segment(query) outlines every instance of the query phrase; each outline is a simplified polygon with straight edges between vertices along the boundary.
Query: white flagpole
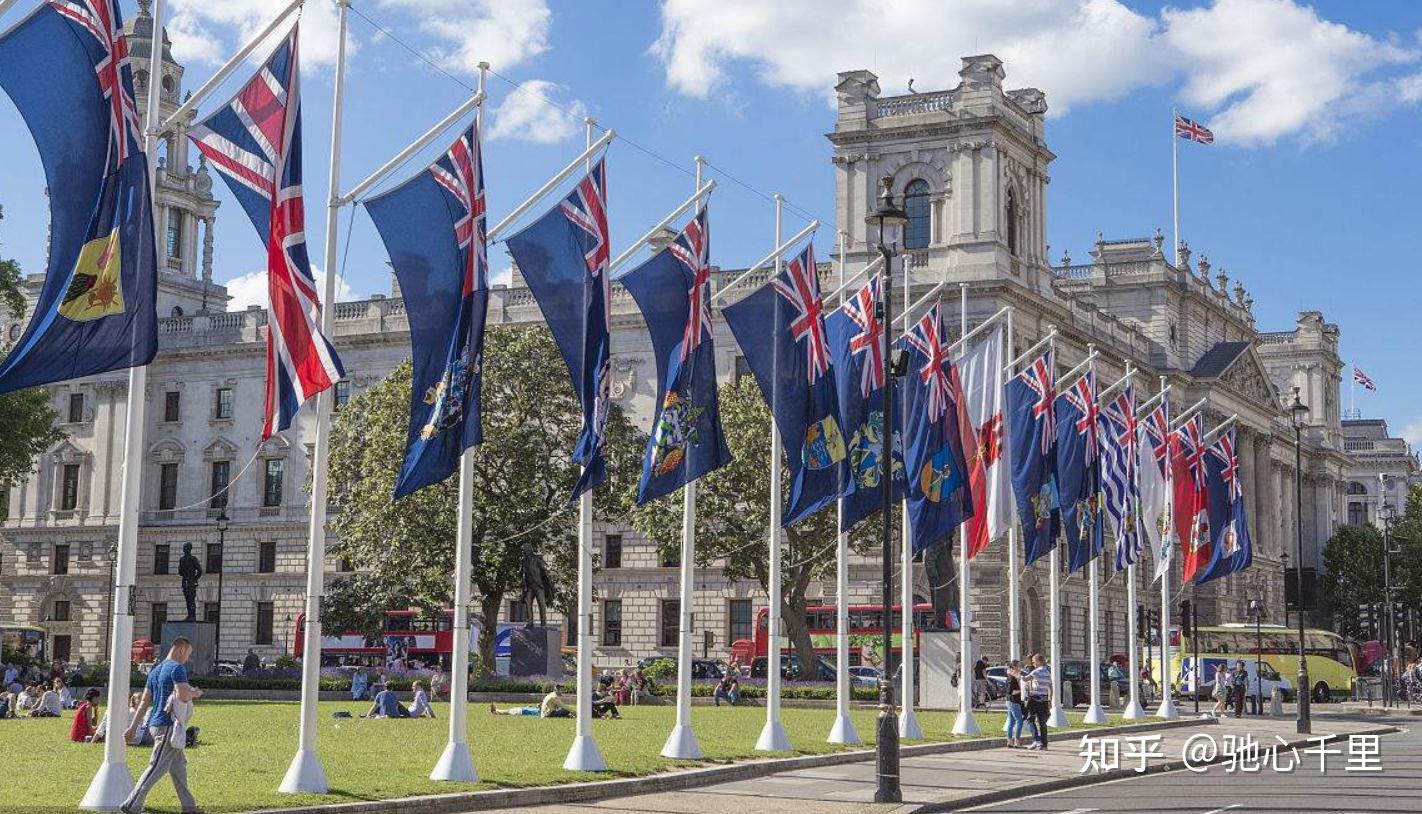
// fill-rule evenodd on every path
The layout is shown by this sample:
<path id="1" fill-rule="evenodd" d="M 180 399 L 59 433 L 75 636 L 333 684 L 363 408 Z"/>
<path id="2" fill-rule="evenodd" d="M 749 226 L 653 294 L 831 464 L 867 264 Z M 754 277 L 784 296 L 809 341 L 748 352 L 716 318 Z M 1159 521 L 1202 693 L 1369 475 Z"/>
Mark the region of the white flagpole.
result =
<path id="1" fill-rule="evenodd" d="M 1170 581 L 1173 568 L 1168 567 L 1163 570 L 1160 581 L 1160 620 L 1159 629 L 1161 654 L 1159 686 L 1161 694 L 1161 701 L 1155 716 L 1166 721 L 1179 719 L 1179 712 L 1174 701 L 1171 688 L 1170 601 Z M 1165 494 L 1170 510 L 1166 512 L 1167 526 L 1162 544 L 1163 548 L 1173 554 L 1174 539 L 1173 494 L 1173 469 L 1168 456 L 1165 471 Z M 1159 378 L 1161 395 L 1165 393 L 1168 387 L 1165 375 Z M 1167 451 L 1169 444 L 1167 427 Z"/>
<path id="2" fill-rule="evenodd" d="M 782 598 L 781 549 L 782 490 L 781 483 L 782 451 L 779 431 L 775 424 L 773 404 L 771 406 L 769 525 L 769 575 L 767 673 L 767 719 L 755 747 L 758 751 L 790 751 L 791 743 L 780 717 L 781 665 L 780 639 L 782 626 L 781 611 Z M 777 192 L 774 196 L 775 206 L 775 242 L 777 247 L 781 247 L 783 196 Z M 783 257 L 778 253 L 774 260 L 775 275 L 779 276 L 783 269 Z"/>
<path id="3" fill-rule="evenodd" d="M 1006 566 L 1008 573 L 1008 592 L 1009 660 L 1018 660 L 1022 658 L 1020 635 L 1019 580 L 1017 561 L 1018 531 L 1018 523 L 1016 519 L 1016 503 L 1009 494 L 1005 497 L 1010 503 L 1013 519 L 1009 524 L 1006 557 Z M 1009 358 L 1014 357 L 1014 325 L 1013 316 L 1010 311 L 1006 318 L 1006 353 Z M 1010 363 L 1001 373 L 1001 385 L 1004 389 L 1015 373 L 1015 365 Z M 1010 465 L 1010 460 L 1000 465 Z"/>
<path id="4" fill-rule="evenodd" d="M 467 742 L 467 722 L 470 646 L 470 608 L 472 601 L 472 524 L 474 465 L 474 450 L 471 446 L 461 454 L 455 549 L 454 608 L 449 723 L 449 740 L 430 776 L 432 780 L 473 783 L 479 780 Z M 475 124 L 481 142 L 479 149 L 482 155 L 483 116 L 486 79 L 489 66 L 487 62 L 479 62 L 478 101 Z"/>
<path id="5" fill-rule="evenodd" d="M 308 532 L 307 575 L 299 737 L 299 747 L 279 787 L 281 793 L 326 793 L 330 785 L 316 749 L 322 632 L 322 612 L 326 534 L 328 459 L 333 387 L 316 395 L 316 435 L 313 454 L 311 511 Z M 350 0 L 339 0 L 338 49 L 333 96 L 333 113 L 324 263 L 326 274 L 321 313 L 321 331 L 327 337 L 333 337 L 338 256 L 338 217 L 341 206 L 339 199 L 345 70 L 346 37 Z"/>
<path id="6" fill-rule="evenodd" d="M 844 502 L 841 498 L 837 503 L 836 594 L 836 716 L 827 740 L 831 744 L 856 745 L 862 742 L 849 715 L 852 687 L 849 671 L 848 605 L 849 575 L 848 571 L 849 535 L 843 530 Z M 846 277 L 846 233 L 841 230 L 838 236 L 838 290 L 830 297 L 837 297 L 841 305 L 845 299 Z"/>
<path id="7" fill-rule="evenodd" d="M 116 811 L 133 789 L 134 783 L 127 764 L 125 732 L 128 725 L 127 715 L 131 665 L 131 643 L 133 636 L 139 499 L 142 483 L 142 457 L 146 408 L 147 366 L 130 367 L 126 407 L 126 428 L 120 504 L 120 519 L 117 538 L 109 664 L 107 709 L 108 723 L 103 760 L 79 805 L 80 809 Z M 153 36 L 146 101 L 144 147 L 151 205 L 156 189 L 157 152 L 160 141 L 160 108 L 161 46 L 164 0 L 153 0 Z M 159 225 L 155 216 L 153 239 L 156 248 Z"/>
<path id="8" fill-rule="evenodd" d="M 681 584 L 680 588 L 676 722 L 661 752 L 662 757 L 678 759 L 699 760 L 703 755 L 691 723 L 693 609 L 694 605 L 694 563 L 697 484 L 696 480 L 688 480 L 682 489 L 684 497 L 680 570 Z M 697 154 L 694 159 L 695 167 L 695 191 L 701 191 L 705 158 Z"/>
<path id="9" fill-rule="evenodd" d="M 914 572 L 913 563 L 912 525 L 907 498 L 901 502 L 901 572 L 900 595 L 901 615 L 900 624 L 901 654 L 900 669 L 901 683 L 900 694 L 902 701 L 898 720 L 901 740 L 920 739 L 924 737 L 915 712 L 916 690 L 914 655 L 916 638 L 914 634 L 913 593 Z M 909 263 L 903 262 L 903 281 L 904 301 L 907 306 L 911 290 L 911 279 Z M 901 329 L 906 333 L 910 327 L 911 308 L 906 307 L 901 317 Z M 886 609 L 886 620 L 891 621 L 891 609 Z M 898 408 L 902 417 L 905 405 L 899 403 Z M 903 427 L 906 422 L 901 418 L 898 426 Z"/>
<path id="10" fill-rule="evenodd" d="M 952 732 L 956 735 L 980 735 L 981 731 L 973 712 L 975 683 L 973 668 L 971 628 L 972 624 L 969 522 L 963 522 L 959 528 L 960 557 L 959 580 L 960 626 L 959 705 Z M 965 336 L 968 332 L 967 321 L 967 283 L 960 283 L 960 333 Z"/>
<path id="11" fill-rule="evenodd" d="M 1049 598 L 1050 662 L 1053 686 L 1051 692 L 1052 706 L 1047 723 L 1051 728 L 1065 728 L 1069 723 L 1061 703 L 1062 671 L 1061 659 L 1060 600 L 1060 539 L 1055 539 L 1049 557 Z M 1048 343 L 1052 352 L 1054 379 L 1056 374 L 1055 337 Z"/>
<path id="12" fill-rule="evenodd" d="M 1104 551 L 1090 559 L 1088 566 L 1088 611 L 1089 615 L 1088 636 L 1090 687 L 1090 704 L 1082 722 L 1088 724 L 1101 724 L 1106 722 L 1107 718 L 1101 705 L 1100 690 L 1100 644 L 1099 581 L 1100 561 L 1104 556 Z M 1094 379 L 1095 367 L 1095 344 L 1088 344 L 1089 365 L 1088 372 Z M 1093 529 L 1098 528 L 1103 520 L 1099 502 L 1100 498 L 1098 482 L 1097 507 L 1093 513 Z M 1098 442 L 1098 467 L 1099 463 L 1100 447 Z"/>
<path id="13" fill-rule="evenodd" d="M 1140 643 L 1138 637 L 1139 620 L 1137 602 L 1137 562 L 1133 559 L 1127 566 L 1128 644 L 1128 675 L 1129 699 L 1122 716 L 1123 720 L 1142 720 L 1148 715 L 1140 703 Z M 1138 435 L 1133 431 L 1130 440 L 1135 449 L 1135 458 L 1131 462 L 1131 479 L 1129 493 L 1136 503 L 1128 507 L 1137 541 L 1143 542 L 1146 537 L 1141 526 L 1140 485 L 1141 456 Z M 1135 370 L 1128 361 L 1126 373 L 1133 377 Z M 1127 417 L 1134 420 L 1134 415 Z M 1139 555 L 1140 551 L 1131 553 Z"/>
<path id="14" fill-rule="evenodd" d="M 582 492 L 579 500 L 578 621 L 577 632 L 578 636 L 576 690 L 576 708 L 575 737 L 563 765 L 564 770 L 598 772 L 607 771 L 607 764 L 592 734 L 592 649 L 593 645 L 592 626 L 593 573 L 592 550 L 593 489 Z M 590 173 L 592 166 L 591 158 L 594 143 L 593 134 L 596 124 L 595 118 L 587 117 L 585 123 L 587 149 L 584 154 L 584 171 Z M 505 222 L 514 216 L 512 212 Z"/>
<path id="15" fill-rule="evenodd" d="M 1177 268 L 1180 263 L 1180 238 L 1178 188 L 1178 143 L 1179 139 L 1175 132 L 1175 122 L 1178 114 L 1173 106 L 1170 127 L 1172 150 L 1172 195 L 1174 264 Z"/>

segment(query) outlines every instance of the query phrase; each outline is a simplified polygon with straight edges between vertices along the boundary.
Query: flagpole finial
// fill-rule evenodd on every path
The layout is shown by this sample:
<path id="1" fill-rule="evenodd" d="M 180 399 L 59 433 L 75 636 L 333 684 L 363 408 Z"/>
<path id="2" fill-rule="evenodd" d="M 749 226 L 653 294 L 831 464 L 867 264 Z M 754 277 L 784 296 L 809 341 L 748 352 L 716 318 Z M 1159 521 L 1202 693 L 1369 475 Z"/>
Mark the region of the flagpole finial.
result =
<path id="1" fill-rule="evenodd" d="M 584 118 L 584 123 L 588 126 L 593 127 L 597 126 L 598 122 L 594 117 L 589 116 Z"/>

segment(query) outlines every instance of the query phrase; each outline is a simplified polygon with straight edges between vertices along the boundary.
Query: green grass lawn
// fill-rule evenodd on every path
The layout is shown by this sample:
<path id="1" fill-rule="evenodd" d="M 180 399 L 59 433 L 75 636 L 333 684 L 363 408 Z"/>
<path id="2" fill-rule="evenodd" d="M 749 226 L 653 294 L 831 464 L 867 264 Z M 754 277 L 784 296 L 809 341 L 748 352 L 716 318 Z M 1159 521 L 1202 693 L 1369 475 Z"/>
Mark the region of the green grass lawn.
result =
<path id="1" fill-rule="evenodd" d="M 329 795 L 283 795 L 275 791 L 295 750 L 298 704 L 287 702 L 202 701 L 193 722 L 201 728 L 201 745 L 189 751 L 190 783 L 201 806 L 211 812 L 400 797 L 502 787 L 520 787 L 649 774 L 696 763 L 663 759 L 658 754 L 673 723 L 673 706 L 625 707 L 622 720 L 595 720 L 594 734 L 612 771 L 606 775 L 566 772 L 561 767 L 573 734 L 574 720 L 491 716 L 483 706 L 471 706 L 469 736 L 480 784 L 434 782 L 427 778 L 447 739 L 448 720 L 398 720 L 332 719 L 330 713 L 344 709 L 358 716 L 367 705 L 335 702 L 321 704 L 318 745 L 332 789 Z M 0 762 L 7 780 L 0 784 L 0 812 L 72 810 L 83 795 L 102 758 L 102 746 L 70 743 L 67 738 L 72 712 L 61 719 L 0 720 Z M 696 707 L 692 722 L 709 763 L 765 756 L 753 748 L 765 718 L 763 707 Z M 783 709 L 783 720 L 797 754 L 818 754 L 843 749 L 824 742 L 833 720 L 833 709 Z M 921 712 L 918 716 L 928 740 L 951 740 L 953 712 Z M 179 809 L 170 783 L 163 781 L 147 802 L 151 809 L 175 812 Z M 855 711 L 852 716 L 862 738 L 872 744 L 875 710 Z M 977 718 L 986 735 L 1001 733 L 1003 715 L 979 713 Z M 147 761 L 150 749 L 129 749 L 129 762 L 136 778 Z M 436 714 L 448 713 L 448 704 L 437 704 Z"/>

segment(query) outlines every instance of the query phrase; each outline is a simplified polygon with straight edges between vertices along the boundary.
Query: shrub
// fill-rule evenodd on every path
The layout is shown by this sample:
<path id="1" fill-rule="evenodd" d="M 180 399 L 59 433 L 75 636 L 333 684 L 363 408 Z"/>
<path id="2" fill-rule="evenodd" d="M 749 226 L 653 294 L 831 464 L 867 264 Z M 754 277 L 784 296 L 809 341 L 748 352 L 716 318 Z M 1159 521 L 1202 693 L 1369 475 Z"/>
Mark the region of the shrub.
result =
<path id="1" fill-rule="evenodd" d="M 659 658 L 655 660 L 643 670 L 643 674 L 649 679 L 675 679 L 677 672 L 677 668 L 676 664 L 673 660 L 666 658 Z"/>

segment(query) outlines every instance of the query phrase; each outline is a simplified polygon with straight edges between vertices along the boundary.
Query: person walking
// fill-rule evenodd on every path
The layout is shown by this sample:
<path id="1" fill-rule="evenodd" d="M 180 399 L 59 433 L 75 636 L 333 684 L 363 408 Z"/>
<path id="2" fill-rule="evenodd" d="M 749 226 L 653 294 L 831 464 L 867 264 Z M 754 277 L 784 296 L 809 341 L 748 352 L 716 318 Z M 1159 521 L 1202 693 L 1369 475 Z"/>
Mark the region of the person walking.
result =
<path id="1" fill-rule="evenodd" d="M 1235 707 L 1235 718 L 1243 717 L 1245 700 L 1249 677 L 1244 660 L 1237 660 L 1235 669 L 1230 678 L 1230 683 L 1233 703 Z"/>
<path id="2" fill-rule="evenodd" d="M 1047 721 L 1055 690 L 1052 679 L 1052 672 L 1039 652 L 1034 654 L 1029 658 L 1032 668 L 1028 676 L 1030 684 L 1028 688 L 1027 709 L 1028 718 L 1034 729 L 1035 740 L 1028 749 L 1047 750 Z"/>
<path id="3" fill-rule="evenodd" d="M 1210 711 L 1211 715 L 1217 718 L 1228 710 L 1229 704 L 1229 690 L 1230 680 L 1227 663 L 1223 662 L 1216 665 L 1212 690 L 1212 697 L 1215 702 Z"/>
<path id="4" fill-rule="evenodd" d="M 187 638 L 179 636 L 174 641 L 165 659 L 150 671 L 137 709 L 124 734 L 125 741 L 132 742 L 139 723 L 147 713 L 146 725 L 154 744 L 149 763 L 129 796 L 119 808 L 125 814 L 141 814 L 147 796 L 160 779 L 166 774 L 171 776 L 182 812 L 189 813 L 198 811 L 198 806 L 188 786 L 186 756 L 184 750 L 173 746 L 175 723 L 170 700 L 175 698 L 186 706 L 202 696 L 201 689 L 189 685 L 186 665 L 192 654 L 192 644 Z M 181 729 L 176 729 L 179 741 L 185 736 Z"/>

